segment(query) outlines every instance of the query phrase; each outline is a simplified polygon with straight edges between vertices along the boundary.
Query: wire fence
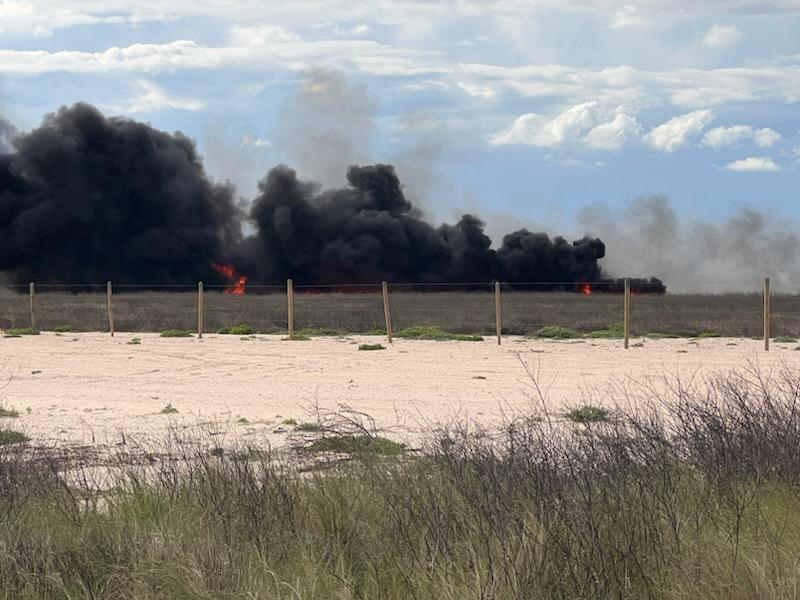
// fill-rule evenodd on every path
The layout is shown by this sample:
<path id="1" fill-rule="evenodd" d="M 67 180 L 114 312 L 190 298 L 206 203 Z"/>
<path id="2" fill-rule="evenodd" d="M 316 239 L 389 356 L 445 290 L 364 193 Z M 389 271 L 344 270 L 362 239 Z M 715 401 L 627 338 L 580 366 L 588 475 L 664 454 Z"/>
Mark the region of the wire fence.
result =
<path id="1" fill-rule="evenodd" d="M 201 291 L 195 285 L 82 285 L 48 284 L 0 286 L 0 330 L 32 327 L 36 330 L 154 332 L 172 329 L 209 333 L 244 322 L 259 333 L 291 333 L 332 334 L 385 332 L 388 326 L 396 332 L 415 326 L 435 327 L 455 333 L 487 335 L 536 335 L 544 328 L 560 328 L 566 332 L 597 337 L 621 337 L 626 329 L 631 336 L 686 336 L 765 337 L 800 337 L 800 294 L 775 290 L 758 293 L 703 293 L 704 288 L 713 291 L 719 284 L 697 284 L 697 293 L 669 294 L 638 293 L 634 288 L 627 294 L 615 283 L 568 284 L 532 283 L 484 283 L 445 284 L 415 283 L 389 283 L 385 298 L 381 283 L 322 286 L 294 285 L 248 285 L 244 294 L 234 294 L 225 286 L 205 285 Z"/>

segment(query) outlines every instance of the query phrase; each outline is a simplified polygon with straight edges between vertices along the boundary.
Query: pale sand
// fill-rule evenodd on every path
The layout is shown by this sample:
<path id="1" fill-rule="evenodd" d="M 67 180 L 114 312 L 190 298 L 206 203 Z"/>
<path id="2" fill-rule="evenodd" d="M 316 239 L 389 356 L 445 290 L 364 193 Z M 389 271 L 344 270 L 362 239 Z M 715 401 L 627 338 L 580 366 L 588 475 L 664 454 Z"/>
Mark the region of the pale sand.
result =
<path id="1" fill-rule="evenodd" d="M 531 387 L 520 358 L 533 368 L 547 393 L 547 409 L 556 414 L 580 402 L 585 391 L 605 392 L 611 382 L 622 383 L 664 373 L 689 377 L 746 365 L 755 360 L 766 370 L 778 364 L 796 366 L 800 357 L 793 344 L 773 343 L 770 353 L 763 352 L 763 342 L 743 339 L 661 340 L 632 340 L 643 345 L 624 350 L 621 340 L 547 341 L 505 337 L 500 348 L 493 337 L 481 342 L 444 342 L 397 340 L 390 347 L 384 338 L 357 336 L 288 342 L 272 335 L 246 341 L 236 336 L 207 335 L 202 339 L 161 338 L 156 334 L 44 334 L 37 336 L 0 340 L 0 388 L 0 403 L 21 413 L 18 419 L 3 419 L 3 425 L 23 430 L 41 445 L 118 445 L 124 430 L 127 439 L 163 437 L 170 426 L 205 426 L 216 433 L 245 440 L 267 439 L 278 446 L 291 428 L 279 426 L 284 419 L 311 420 L 315 405 L 331 410 L 341 403 L 373 416 L 381 426 L 402 424 L 405 431 L 413 431 L 427 423 L 446 420 L 455 415 L 490 423 L 510 408 L 523 408 L 532 401 Z M 387 350 L 368 352 L 356 350 L 359 342 L 386 344 Z M 177 415 L 158 414 L 169 403 L 180 411 Z M 134 337 L 141 338 L 141 345 L 126 344 Z"/>

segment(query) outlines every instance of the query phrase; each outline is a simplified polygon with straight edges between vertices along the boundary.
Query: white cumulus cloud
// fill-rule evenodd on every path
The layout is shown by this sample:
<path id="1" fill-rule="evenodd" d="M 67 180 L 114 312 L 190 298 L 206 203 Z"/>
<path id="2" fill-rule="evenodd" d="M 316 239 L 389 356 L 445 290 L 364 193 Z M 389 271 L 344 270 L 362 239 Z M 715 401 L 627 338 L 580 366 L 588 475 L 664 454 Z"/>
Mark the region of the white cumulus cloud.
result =
<path id="1" fill-rule="evenodd" d="M 699 110 L 675 117 L 651 130 L 644 139 L 653 148 L 664 152 L 671 153 L 687 144 L 690 138 L 700 134 L 703 130 L 714 118 L 714 114 L 709 110 Z"/>
<path id="2" fill-rule="evenodd" d="M 620 107 L 614 113 L 602 108 L 598 101 L 589 101 L 572 106 L 557 114 L 548 116 L 535 113 L 524 114 L 516 119 L 511 126 L 497 134 L 490 140 L 494 145 L 521 144 L 543 147 L 554 147 L 570 143 L 583 143 L 596 149 L 617 150 L 630 140 L 638 138 L 640 131 L 640 126 L 634 117 L 625 113 Z"/>
<path id="3" fill-rule="evenodd" d="M 739 172 L 775 172 L 781 169 L 770 157 L 749 157 L 747 158 L 734 161 L 726 165 L 723 169 Z"/>
<path id="4" fill-rule="evenodd" d="M 624 113 L 618 113 L 612 121 L 599 124 L 587 133 L 585 140 L 588 145 L 594 148 L 609 150 L 617 150 L 621 148 L 629 142 L 638 138 L 641 133 L 641 127 L 636 118 Z"/>
<path id="5" fill-rule="evenodd" d="M 748 125 L 736 125 L 729 127 L 717 127 L 710 130 L 706 133 L 701 144 L 714 148 L 719 148 L 732 145 L 747 140 L 751 140 L 759 147 L 769 147 L 782 138 L 779 133 L 770 128 L 763 128 L 757 129 Z"/>
<path id="6" fill-rule="evenodd" d="M 733 25 L 724 25 L 714 24 L 704 33 L 702 39 L 704 44 L 709 47 L 716 48 L 728 47 L 734 45 L 741 39 L 742 35 L 740 31 Z"/>

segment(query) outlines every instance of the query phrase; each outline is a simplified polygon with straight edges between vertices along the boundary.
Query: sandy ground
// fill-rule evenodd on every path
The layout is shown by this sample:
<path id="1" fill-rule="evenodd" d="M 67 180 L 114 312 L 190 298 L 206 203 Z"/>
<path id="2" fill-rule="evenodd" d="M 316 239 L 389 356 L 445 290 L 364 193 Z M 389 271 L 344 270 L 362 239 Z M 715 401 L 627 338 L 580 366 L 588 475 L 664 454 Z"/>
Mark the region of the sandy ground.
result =
<path id="1" fill-rule="evenodd" d="M 394 436 L 458 416 L 491 423 L 509 410 L 522 409 L 532 401 L 531 383 L 521 361 L 527 362 L 547 394 L 546 403 L 550 412 L 561 413 L 566 406 L 582 404 L 587 394 L 596 394 L 595 401 L 603 401 L 611 387 L 664 374 L 692 377 L 758 362 L 765 370 L 777 364 L 796 365 L 800 357 L 793 344 L 774 344 L 768 354 L 759 340 L 703 339 L 636 340 L 626 352 L 620 340 L 548 341 L 506 337 L 499 348 L 494 338 L 479 342 L 444 342 L 397 340 L 384 351 L 358 352 L 358 343 L 386 343 L 385 338 L 353 336 L 289 342 L 272 335 L 245 340 L 235 336 L 206 335 L 203 339 L 160 338 L 157 334 L 43 334 L 39 336 L 0 339 L 0 404 L 20 412 L 18 419 L 3 419 L 3 424 L 25 432 L 39 445 L 118 447 L 123 439 L 163 438 L 169 428 L 204 427 L 212 434 L 247 441 L 265 439 L 278 446 L 293 428 L 281 424 L 284 420 L 311 421 L 316 408 L 333 409 L 342 404 L 372 415 L 380 426 L 402 426 Z M 180 412 L 168 416 L 160 412 L 168 404 Z M 138 346 L 127 343 L 136 336 L 142 340 Z"/>

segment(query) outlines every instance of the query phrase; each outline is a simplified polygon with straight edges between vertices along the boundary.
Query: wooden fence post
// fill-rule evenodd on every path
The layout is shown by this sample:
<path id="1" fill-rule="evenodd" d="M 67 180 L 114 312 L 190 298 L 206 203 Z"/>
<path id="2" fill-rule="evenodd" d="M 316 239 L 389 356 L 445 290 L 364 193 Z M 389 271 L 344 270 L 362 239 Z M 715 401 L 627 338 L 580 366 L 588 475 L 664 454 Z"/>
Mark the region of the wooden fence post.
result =
<path id="1" fill-rule="evenodd" d="M 35 286 L 34 282 L 30 282 L 29 285 L 30 311 L 30 326 L 33 331 L 36 331 L 37 329 L 35 310 Z"/>
<path id="2" fill-rule="evenodd" d="M 288 335 L 289 339 L 293 339 L 294 331 L 294 307 L 293 284 L 293 279 L 287 279 L 287 301 L 288 323 Z"/>
<path id="3" fill-rule="evenodd" d="M 624 286 L 624 348 L 629 349 L 630 327 L 630 279 L 625 277 Z"/>
<path id="4" fill-rule="evenodd" d="M 204 331 L 204 285 L 202 281 L 199 281 L 197 291 L 198 295 L 197 300 L 197 324 L 198 338 L 202 338 Z"/>
<path id="5" fill-rule="evenodd" d="M 113 313 L 112 294 L 112 282 L 108 280 L 107 285 L 107 308 L 109 331 L 112 338 L 115 332 L 115 326 Z"/>
<path id="6" fill-rule="evenodd" d="M 389 300 L 388 283 L 385 281 L 382 282 L 382 292 L 384 309 L 385 323 L 386 330 L 389 344 L 393 344 L 392 326 Z"/>
<path id="7" fill-rule="evenodd" d="M 771 317 L 770 312 L 770 280 L 768 276 L 764 281 L 763 302 L 763 325 L 764 347 L 764 351 L 769 351 L 770 341 L 770 321 Z"/>
<path id="8" fill-rule="evenodd" d="M 502 316 L 501 300 L 500 289 L 500 282 L 496 280 L 495 285 L 495 305 L 496 329 L 497 341 L 498 345 L 501 345 Z"/>

